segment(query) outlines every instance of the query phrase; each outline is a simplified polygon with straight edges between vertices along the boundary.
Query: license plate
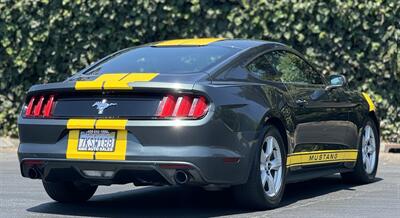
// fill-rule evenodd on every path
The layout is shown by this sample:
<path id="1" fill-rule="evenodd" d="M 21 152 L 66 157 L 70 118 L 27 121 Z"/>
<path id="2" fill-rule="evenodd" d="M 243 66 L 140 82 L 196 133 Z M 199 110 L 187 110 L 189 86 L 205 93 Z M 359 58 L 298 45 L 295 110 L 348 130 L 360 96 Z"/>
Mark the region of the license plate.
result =
<path id="1" fill-rule="evenodd" d="M 116 131 L 102 130 L 84 130 L 80 132 L 79 136 L 78 151 L 94 151 L 109 152 L 113 152 L 115 148 Z"/>

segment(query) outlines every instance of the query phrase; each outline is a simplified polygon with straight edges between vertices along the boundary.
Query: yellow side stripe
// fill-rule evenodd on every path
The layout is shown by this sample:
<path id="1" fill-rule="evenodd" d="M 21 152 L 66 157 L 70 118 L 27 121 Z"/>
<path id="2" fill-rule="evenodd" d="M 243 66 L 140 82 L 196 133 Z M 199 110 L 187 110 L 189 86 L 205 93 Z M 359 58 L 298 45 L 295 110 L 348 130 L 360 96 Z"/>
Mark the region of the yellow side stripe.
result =
<path id="1" fill-rule="evenodd" d="M 179 39 L 163 41 L 154 45 L 155 46 L 200 46 L 207 45 L 214 42 L 223 40 L 226 38 L 200 38 L 196 39 Z"/>
<path id="2" fill-rule="evenodd" d="M 344 149 L 340 150 L 322 150 L 318 151 L 302 152 L 296 152 L 288 155 L 291 156 L 301 155 L 308 154 L 321 154 L 326 153 L 343 152 L 357 152 L 357 150 L 355 149 Z"/>
<path id="3" fill-rule="evenodd" d="M 134 89 L 128 83 L 135 82 L 146 82 L 150 81 L 156 77 L 159 73 L 112 73 L 110 74 L 103 74 L 98 77 L 92 81 L 77 81 L 75 84 L 75 89 L 78 90 L 129 90 Z"/>
<path id="4" fill-rule="evenodd" d="M 288 167 L 305 166 L 321 164 L 338 163 L 350 162 L 354 162 L 357 160 L 351 159 L 347 160 L 339 160 L 329 161 L 317 162 L 303 163 L 288 165 L 286 166 Z"/>
<path id="5" fill-rule="evenodd" d="M 376 109 L 374 104 L 372 100 L 368 94 L 364 92 L 362 92 L 363 95 L 369 106 L 369 111 L 375 111 L 375 109 Z"/>
<path id="6" fill-rule="evenodd" d="M 344 150 L 331 150 L 321 151 L 305 152 L 301 152 L 295 153 L 288 155 L 287 160 L 287 167 L 307 165 L 320 164 L 332 163 L 339 162 L 353 162 L 357 160 L 357 157 L 358 151 L 354 149 L 348 149 Z"/>

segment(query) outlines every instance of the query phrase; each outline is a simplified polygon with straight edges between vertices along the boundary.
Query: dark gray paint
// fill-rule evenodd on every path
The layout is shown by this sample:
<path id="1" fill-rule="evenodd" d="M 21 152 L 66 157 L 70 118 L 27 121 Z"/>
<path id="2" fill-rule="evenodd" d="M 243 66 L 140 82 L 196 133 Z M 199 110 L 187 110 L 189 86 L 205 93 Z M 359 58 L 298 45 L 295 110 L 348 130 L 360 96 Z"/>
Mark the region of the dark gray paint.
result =
<path id="1" fill-rule="evenodd" d="M 356 148 L 361 126 L 368 115 L 368 105 L 360 95 L 347 90 L 329 93 L 317 93 L 317 98 L 304 108 L 295 104 L 296 96 L 289 92 L 286 86 L 279 83 L 258 80 L 250 75 L 243 67 L 249 61 L 261 54 L 271 50 L 281 49 L 294 51 L 278 43 L 245 41 L 238 42 L 233 39 L 232 46 L 241 46 L 242 51 L 202 74 L 178 75 L 160 75 L 150 82 L 137 82 L 129 84 L 136 88 L 131 92 L 138 93 L 192 93 L 205 95 L 210 102 L 210 111 L 202 120 L 183 120 L 178 122 L 171 120 L 129 120 L 127 127 L 129 140 L 126 159 L 130 161 L 152 161 L 186 162 L 194 165 L 206 183 L 225 184 L 240 184 L 247 181 L 255 149 L 257 149 L 263 136 L 266 123 L 271 119 L 276 119 L 282 122 L 284 135 L 288 142 L 287 149 L 289 154 L 294 152 L 299 145 L 318 143 L 321 150 L 334 144 L 347 148 Z M 65 160 L 67 131 L 66 126 L 67 119 L 54 120 L 48 119 L 30 119 L 19 117 L 19 126 L 21 143 L 18 152 L 20 161 L 30 158 L 45 158 Z M 67 93 L 71 94 L 86 93 L 85 91 L 75 92 L 73 82 L 65 82 L 33 86 L 28 93 L 28 97 L 40 93 Z M 240 157 L 240 163 L 223 163 L 224 157 Z M 117 91 L 100 91 L 95 94 L 106 96 Z M 230 46 L 228 41 L 218 42 L 223 46 Z M 312 97 L 315 91 L 303 93 Z M 97 161 L 93 161 L 94 167 Z"/>

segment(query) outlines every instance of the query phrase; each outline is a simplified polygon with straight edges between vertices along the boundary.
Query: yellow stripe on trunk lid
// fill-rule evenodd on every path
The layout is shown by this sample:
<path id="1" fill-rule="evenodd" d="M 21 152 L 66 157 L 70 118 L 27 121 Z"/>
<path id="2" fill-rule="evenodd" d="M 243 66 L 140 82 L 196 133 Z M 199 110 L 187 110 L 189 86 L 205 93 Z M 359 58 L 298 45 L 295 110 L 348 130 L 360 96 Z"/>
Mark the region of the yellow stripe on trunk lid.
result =
<path id="1" fill-rule="evenodd" d="M 111 73 L 107 74 L 103 74 L 98 77 L 92 81 L 77 81 L 75 84 L 75 89 L 78 90 L 130 90 L 133 88 L 128 83 L 135 82 L 146 82 L 150 81 L 156 77 L 159 73 Z"/>

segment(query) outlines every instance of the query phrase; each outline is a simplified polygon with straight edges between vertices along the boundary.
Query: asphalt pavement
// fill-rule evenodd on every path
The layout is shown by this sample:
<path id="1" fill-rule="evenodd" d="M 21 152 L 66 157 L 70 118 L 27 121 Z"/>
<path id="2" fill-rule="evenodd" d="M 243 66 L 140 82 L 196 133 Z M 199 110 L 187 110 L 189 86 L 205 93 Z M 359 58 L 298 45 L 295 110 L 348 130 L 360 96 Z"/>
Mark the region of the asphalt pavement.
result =
<path id="1" fill-rule="evenodd" d="M 114 217 L 118 216 L 125 217 L 167 217 L 171 216 L 188 217 L 196 216 L 201 217 L 219 216 L 234 217 L 364 217 L 400 217 L 400 154 L 382 154 L 377 178 L 374 183 L 356 186 L 342 183 L 339 175 L 335 175 L 300 183 L 288 185 L 280 208 L 264 211 L 251 211 L 239 208 L 233 201 L 229 192 L 223 191 L 208 192 L 197 188 L 165 187 L 135 187 L 131 184 L 100 187 L 93 198 L 86 203 L 78 204 L 62 204 L 52 201 L 46 194 L 39 179 L 33 180 L 21 177 L 15 151 L 9 150 L 0 150 L 0 217 L 62 217 L 69 216 Z"/>

